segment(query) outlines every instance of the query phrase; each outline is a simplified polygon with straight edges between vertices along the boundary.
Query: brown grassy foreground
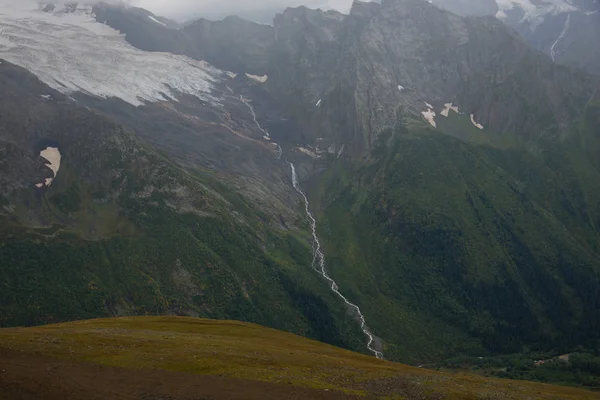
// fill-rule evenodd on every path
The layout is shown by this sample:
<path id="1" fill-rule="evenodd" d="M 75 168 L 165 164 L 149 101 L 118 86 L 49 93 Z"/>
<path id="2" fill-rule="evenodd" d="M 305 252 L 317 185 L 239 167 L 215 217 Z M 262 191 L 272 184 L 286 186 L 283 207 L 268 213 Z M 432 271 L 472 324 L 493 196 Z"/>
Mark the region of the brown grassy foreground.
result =
<path id="1" fill-rule="evenodd" d="M 74 322 L 34 328 L 13 328 L 0 330 L 0 399 L 131 399 L 154 400 L 231 399 L 336 399 L 366 396 L 373 398 L 401 399 L 599 399 L 600 395 L 578 389 L 526 382 L 490 379 L 476 376 L 444 374 L 379 360 L 286 333 L 246 323 L 173 317 L 133 317 Z M 19 398 L 17 393 L 28 393 Z"/>

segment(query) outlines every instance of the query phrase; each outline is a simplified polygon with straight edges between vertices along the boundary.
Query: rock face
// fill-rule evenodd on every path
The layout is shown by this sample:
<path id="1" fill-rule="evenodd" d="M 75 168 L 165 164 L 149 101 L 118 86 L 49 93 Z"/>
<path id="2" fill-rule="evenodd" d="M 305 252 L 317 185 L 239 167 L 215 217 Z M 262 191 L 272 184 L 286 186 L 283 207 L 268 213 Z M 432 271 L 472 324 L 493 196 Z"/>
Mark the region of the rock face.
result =
<path id="1" fill-rule="evenodd" d="M 545 0 L 537 2 L 528 0 L 520 1 L 507 1 L 439 0 L 433 0 L 432 3 L 463 16 L 486 15 L 495 16 L 509 26 L 515 29 L 525 40 L 529 44 L 549 56 L 557 63 L 582 69 L 592 74 L 600 74 L 600 46 L 595 38 L 600 37 L 600 16 L 598 3 L 593 0 Z"/>
<path id="2" fill-rule="evenodd" d="M 598 221 L 597 157 L 589 149 L 597 149 L 597 107 L 598 79 L 557 64 L 525 43 L 517 34 L 494 17 L 463 18 L 421 0 L 388 0 L 379 5 L 355 3 L 349 16 L 291 8 L 276 18 L 269 88 L 303 124 L 304 137 L 331 150 L 318 179 L 321 226 L 332 272 L 341 278 L 340 288 L 354 293 L 375 333 L 383 337 L 387 357 L 407 357 L 415 361 L 439 358 L 449 347 L 460 353 L 478 348 L 493 352 L 519 352 L 525 343 L 566 343 L 574 337 L 560 324 L 566 314 L 581 343 L 590 343 L 600 310 L 587 295 L 597 290 L 598 280 L 593 277 L 600 265 L 576 249 L 587 247 L 598 251 L 598 236 L 589 221 Z M 539 285 L 540 280 L 562 288 L 550 291 Z M 554 247 L 549 243 L 563 243 L 557 253 L 541 249 Z M 568 274 L 575 269 L 582 280 L 572 281 Z M 449 103 L 459 111 L 441 113 Z M 380 298 L 386 298 L 386 310 L 380 309 Z M 568 263 L 556 254 L 570 254 Z M 560 307 L 547 299 L 559 297 Z"/>
<path id="3" fill-rule="evenodd" d="M 147 51 L 160 51 L 186 55 L 195 59 L 206 61 L 219 68 L 239 73 L 249 73 L 261 76 L 267 72 L 267 51 L 273 39 L 273 27 L 248 21 L 238 17 L 229 17 L 221 21 L 214 22 L 202 19 L 193 22 L 182 27 L 156 22 L 156 17 L 144 9 L 114 6 L 101 4 L 94 7 L 96 18 L 99 22 L 105 23 L 125 34 L 128 42 L 139 49 Z"/>
<path id="4" fill-rule="evenodd" d="M 552 65 L 544 56 L 531 49 L 512 32 L 493 18 L 461 18 L 420 0 L 387 0 L 382 5 L 355 3 L 348 17 L 301 9 L 290 9 L 275 19 L 276 40 L 273 53 L 271 86 L 280 98 L 290 102 L 290 109 L 307 121 L 307 130 L 329 141 L 339 149 L 344 143 L 359 152 L 371 150 L 380 130 L 393 126 L 401 112 L 417 115 L 426 110 L 428 102 L 441 112 L 444 103 L 453 102 L 484 126 L 496 132 L 512 132 L 527 137 L 562 133 L 561 126 L 572 117 L 572 110 L 581 110 L 593 94 L 597 83 L 568 69 Z M 315 104 L 320 98 L 324 106 L 315 109 Z M 532 76 L 530 70 L 539 72 Z"/>

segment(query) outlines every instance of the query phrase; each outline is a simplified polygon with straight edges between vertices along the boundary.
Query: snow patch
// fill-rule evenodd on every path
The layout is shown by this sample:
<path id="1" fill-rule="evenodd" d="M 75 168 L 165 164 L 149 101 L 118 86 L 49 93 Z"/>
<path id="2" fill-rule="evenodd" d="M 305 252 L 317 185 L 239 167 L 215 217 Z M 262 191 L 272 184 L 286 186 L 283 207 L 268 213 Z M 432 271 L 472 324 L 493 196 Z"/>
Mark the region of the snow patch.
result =
<path id="1" fill-rule="evenodd" d="M 475 117 L 474 114 L 470 114 L 470 118 L 473 125 L 479 129 L 482 130 L 484 129 L 483 125 L 480 124 L 475 121 Z"/>
<path id="2" fill-rule="evenodd" d="M 46 165 L 53 171 L 53 178 L 46 178 L 45 182 L 34 185 L 39 188 L 46 186 L 47 188 L 51 185 L 53 181 L 56 177 L 60 168 L 61 160 L 61 154 L 58 148 L 52 147 L 48 147 L 40 152 L 40 156 L 47 161 Z"/>
<path id="3" fill-rule="evenodd" d="M 430 109 L 434 109 L 434 108 L 430 103 L 426 102 L 425 101 L 425 105 Z"/>
<path id="4" fill-rule="evenodd" d="M 148 18 L 158 24 L 163 25 L 161 26 L 166 27 L 168 26 L 164 23 L 158 20 L 154 17 L 149 15 Z"/>
<path id="5" fill-rule="evenodd" d="M 322 99 L 319 99 L 317 103 L 316 102 L 316 107 L 320 107 L 321 103 L 322 103 Z"/>
<path id="6" fill-rule="evenodd" d="M 398 85 L 398 90 L 401 92 L 405 90 L 405 89 L 402 85 Z"/>
<path id="7" fill-rule="evenodd" d="M 448 117 L 449 115 L 450 110 L 454 111 L 455 113 L 460 114 L 458 106 L 454 106 L 453 103 L 447 103 L 446 102 L 445 107 L 441 112 L 440 114 L 445 117 Z"/>
<path id="8" fill-rule="evenodd" d="M 44 12 L 39 5 L 30 0 L 3 0 L 0 5 L 0 57 L 27 69 L 51 87 L 67 95 L 77 91 L 105 98 L 118 98 L 138 107 L 148 102 L 175 100 L 178 92 L 189 94 L 214 104 L 220 104 L 211 94 L 213 83 L 220 81 L 222 72 L 201 61 L 196 61 L 184 56 L 155 52 L 145 52 L 132 47 L 118 31 L 96 21 L 90 6 L 78 6 L 72 11 Z"/>
<path id="9" fill-rule="evenodd" d="M 302 147 L 298 147 L 297 149 L 301 152 L 309 156 L 314 159 L 316 159 L 320 157 L 314 152 L 306 148 Z"/>
<path id="10" fill-rule="evenodd" d="M 268 79 L 268 75 L 266 74 L 263 76 L 259 76 L 246 73 L 247 74 L 245 74 L 247 78 L 254 80 L 260 83 L 265 83 Z"/>
<path id="11" fill-rule="evenodd" d="M 224 71 L 224 72 L 229 78 L 234 79 L 237 77 L 237 74 L 229 71 Z"/>
<path id="12" fill-rule="evenodd" d="M 434 127 L 437 127 L 437 124 L 435 120 L 436 113 L 431 108 L 426 111 L 424 111 L 421 113 L 423 116 L 429 123 L 431 125 Z"/>

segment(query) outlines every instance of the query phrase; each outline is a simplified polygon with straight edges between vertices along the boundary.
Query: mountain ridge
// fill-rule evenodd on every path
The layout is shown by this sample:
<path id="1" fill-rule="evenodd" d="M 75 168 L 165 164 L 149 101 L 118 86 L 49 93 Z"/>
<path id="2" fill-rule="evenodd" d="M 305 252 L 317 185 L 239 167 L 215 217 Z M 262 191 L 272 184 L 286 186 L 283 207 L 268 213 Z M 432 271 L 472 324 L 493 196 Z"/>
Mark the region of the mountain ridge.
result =
<path id="1" fill-rule="evenodd" d="M 600 19 L 598 5 L 595 1 L 581 0 L 568 1 L 560 0 L 546 0 L 539 2 L 532 2 L 528 0 L 514 0 L 503 2 L 489 1 L 486 7 L 480 8 L 482 2 L 442 0 L 434 0 L 433 3 L 460 15 L 493 15 L 518 32 L 528 44 L 551 57 L 557 63 L 584 70 L 589 74 L 598 75 L 600 58 L 600 48 L 589 39 L 597 37 L 600 33 Z"/>

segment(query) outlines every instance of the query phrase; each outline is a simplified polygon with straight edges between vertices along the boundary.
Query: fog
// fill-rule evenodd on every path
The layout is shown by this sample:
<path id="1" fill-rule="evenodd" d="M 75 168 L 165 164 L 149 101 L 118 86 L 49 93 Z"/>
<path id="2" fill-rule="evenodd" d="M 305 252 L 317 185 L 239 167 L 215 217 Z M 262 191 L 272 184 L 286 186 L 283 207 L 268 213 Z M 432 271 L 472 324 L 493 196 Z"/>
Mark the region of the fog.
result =
<path id="1" fill-rule="evenodd" d="M 244 0 L 131 0 L 130 2 L 139 7 L 145 8 L 158 15 L 181 21 L 186 21 L 194 18 L 203 17 L 210 19 L 218 19 L 230 15 L 237 15 L 260 22 L 270 23 L 274 15 L 287 7 L 293 7 L 304 5 L 311 8 L 336 9 L 343 12 L 348 12 L 353 0 L 256 0 L 252 1 Z"/>

